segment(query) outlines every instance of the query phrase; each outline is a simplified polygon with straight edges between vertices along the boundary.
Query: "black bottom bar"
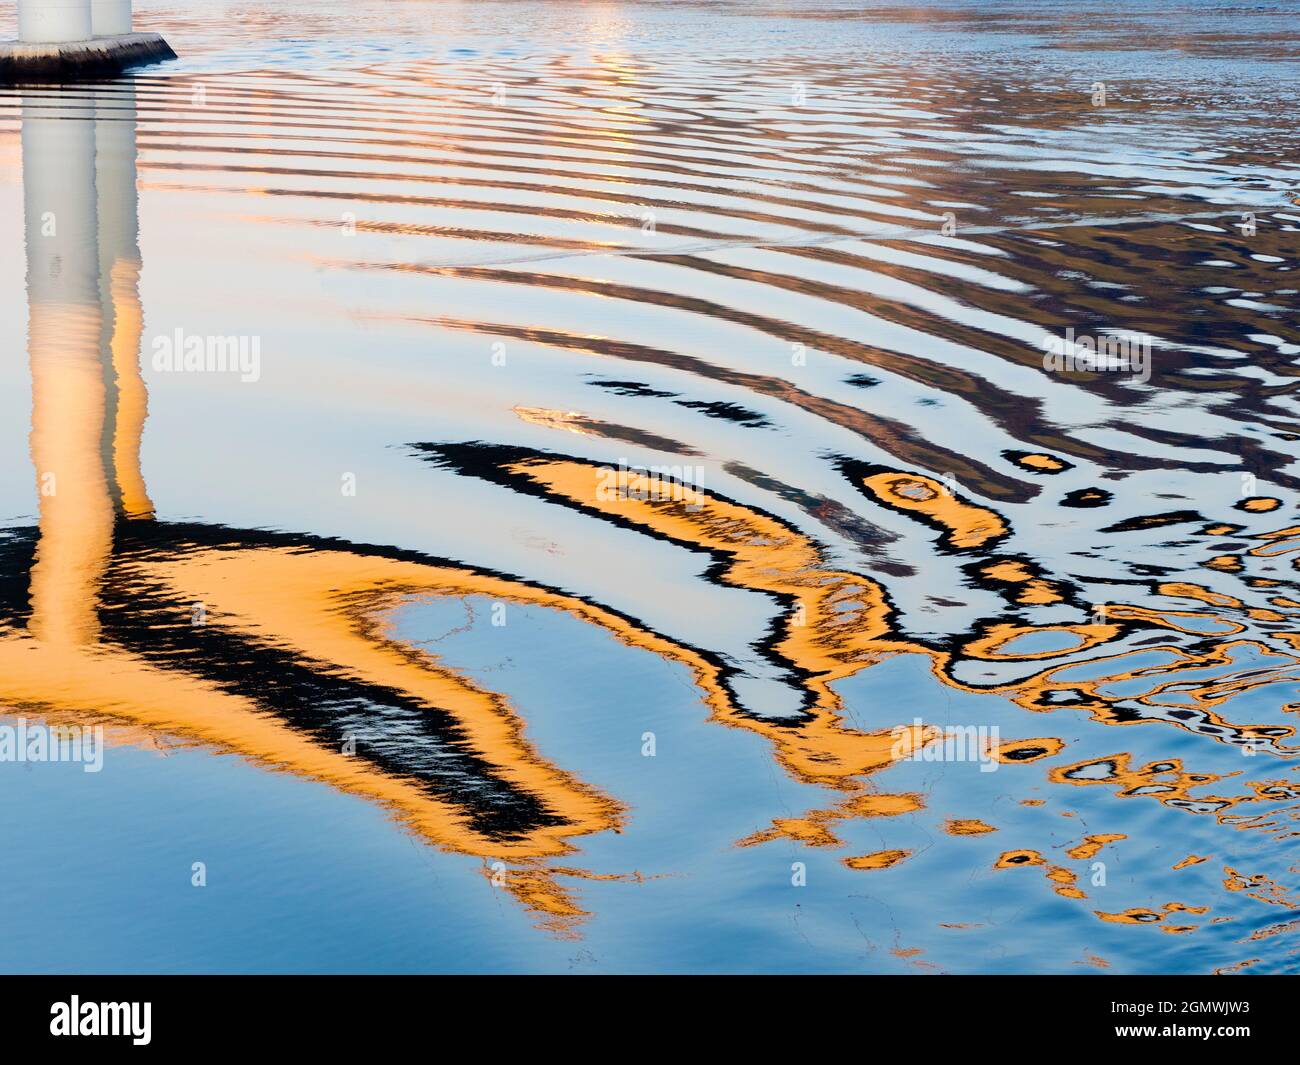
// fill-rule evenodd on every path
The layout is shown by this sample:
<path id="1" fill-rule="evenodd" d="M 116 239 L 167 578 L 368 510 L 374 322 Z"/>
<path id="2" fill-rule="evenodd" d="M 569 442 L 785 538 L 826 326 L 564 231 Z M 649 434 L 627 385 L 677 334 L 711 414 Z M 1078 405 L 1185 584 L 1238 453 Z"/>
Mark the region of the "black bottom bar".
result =
<path id="1" fill-rule="evenodd" d="M 635 1043 L 652 1053 L 658 1032 L 665 1054 L 680 1053 L 696 1032 L 714 1031 L 724 1039 L 760 1038 L 771 1049 L 788 1043 L 820 1054 L 828 1032 L 863 1042 L 864 1053 L 878 1040 L 920 1042 L 929 1050 L 1014 1046 L 1056 1050 L 1064 1046 L 1179 1048 L 1198 1042 L 1228 1053 L 1286 1038 L 1296 986 L 1283 977 L 739 977 L 166 977 L 1 977 L 0 1005 L 6 1049 L 52 1050 L 60 1044 L 93 1051 L 114 1042 L 130 1050 L 284 1050 L 340 1052 L 350 1046 L 374 1051 L 414 1042 L 432 1051 L 459 1049 L 467 1037 L 482 1053 L 518 1051 L 520 1040 L 546 1042 L 549 1052 L 598 1053 L 607 1040 L 599 1033 L 611 1023 L 637 1035 Z M 617 1052 L 627 1044 L 618 1039 L 604 1049 Z"/>

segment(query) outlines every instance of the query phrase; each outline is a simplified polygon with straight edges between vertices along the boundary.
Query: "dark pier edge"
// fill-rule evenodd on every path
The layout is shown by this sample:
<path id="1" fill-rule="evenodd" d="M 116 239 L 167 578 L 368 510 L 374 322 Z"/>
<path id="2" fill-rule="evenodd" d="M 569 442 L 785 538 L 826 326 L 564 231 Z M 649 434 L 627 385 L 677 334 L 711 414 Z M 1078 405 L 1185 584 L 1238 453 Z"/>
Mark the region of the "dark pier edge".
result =
<path id="1" fill-rule="evenodd" d="M 58 82 L 114 75 L 130 67 L 177 58 L 176 53 L 159 33 L 132 33 L 113 37 L 102 37 L 84 41 L 49 44 L 0 43 L 0 84 L 12 84 Z"/>

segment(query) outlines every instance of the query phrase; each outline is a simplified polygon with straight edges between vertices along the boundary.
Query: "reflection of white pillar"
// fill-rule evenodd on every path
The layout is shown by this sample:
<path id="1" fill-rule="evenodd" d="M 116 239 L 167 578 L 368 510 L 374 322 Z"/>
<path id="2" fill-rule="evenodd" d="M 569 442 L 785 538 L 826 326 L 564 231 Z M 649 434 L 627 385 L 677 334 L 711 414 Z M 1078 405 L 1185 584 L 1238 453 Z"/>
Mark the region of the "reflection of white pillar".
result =
<path id="1" fill-rule="evenodd" d="M 115 510 L 127 518 L 147 518 L 154 512 L 141 471 L 140 450 L 148 397 L 139 362 L 143 320 L 139 295 L 140 257 L 138 242 L 137 189 L 136 101 L 133 85 L 129 82 L 97 95 L 95 131 L 95 183 L 97 192 L 101 306 L 102 310 L 101 356 L 110 385 L 107 396 L 104 445 L 105 468 L 109 471 Z"/>
<path id="2" fill-rule="evenodd" d="M 90 0 L 18 0 L 18 16 L 19 40 L 24 43 L 55 43 L 88 40 L 94 34 Z"/>
<path id="3" fill-rule="evenodd" d="M 92 308 L 98 316 L 98 216 L 95 177 L 95 106 L 93 100 L 86 102 L 32 96 L 23 102 L 21 134 L 29 300 L 33 306 Z"/>
<path id="4" fill-rule="evenodd" d="M 132 33 L 132 0 L 91 0 L 92 16 L 92 31 L 95 36 L 104 36 Z"/>
<path id="5" fill-rule="evenodd" d="M 97 631 L 96 594 L 111 548 L 113 512 L 100 446 L 104 428 L 105 376 L 102 362 L 94 108 L 92 103 L 82 113 L 60 101 L 35 99 L 23 102 L 22 157 L 28 267 L 29 345 L 33 395 L 31 446 L 39 493 L 40 537 L 31 576 L 31 634 L 42 641 L 65 644 L 92 643 Z"/>

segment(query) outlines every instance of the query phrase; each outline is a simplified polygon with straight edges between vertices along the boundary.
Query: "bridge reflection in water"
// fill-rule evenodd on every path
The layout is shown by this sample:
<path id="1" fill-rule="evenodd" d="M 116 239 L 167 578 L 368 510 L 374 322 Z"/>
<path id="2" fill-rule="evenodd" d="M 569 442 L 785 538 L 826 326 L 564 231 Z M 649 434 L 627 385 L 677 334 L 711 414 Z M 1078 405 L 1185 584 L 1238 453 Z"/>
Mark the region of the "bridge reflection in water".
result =
<path id="1" fill-rule="evenodd" d="M 847 462 L 840 467 L 867 511 L 886 510 L 935 535 L 935 549 L 1002 606 L 972 628 L 924 636 L 905 631 L 885 580 L 831 564 L 819 543 L 784 520 L 711 491 L 685 499 L 599 496 L 600 464 L 566 454 L 484 443 L 409 443 L 410 457 L 705 556 L 713 584 L 757 593 L 778 606 L 778 618 L 757 649 L 771 675 L 796 693 L 797 712 L 777 718 L 746 702 L 736 663 L 599 602 L 517 576 L 413 551 L 311 535 L 158 520 L 140 464 L 148 397 L 142 374 L 134 89 L 124 82 L 87 91 L 79 110 L 33 95 L 22 113 L 32 407 L 31 455 L 41 501 L 37 529 L 8 529 L 0 540 L 0 700 L 53 720 L 113 720 L 154 735 L 180 736 L 378 803 L 414 835 L 437 847 L 484 859 L 484 870 L 557 934 L 574 934 L 586 915 L 575 880 L 640 877 L 637 871 L 598 872 L 559 862 L 593 834 L 623 830 L 633 811 L 542 755 L 526 734 L 526 711 L 448 659 L 395 636 L 394 616 L 413 601 L 478 598 L 562 612 L 689 670 L 713 722 L 761 736 L 790 778 L 825 789 L 825 805 L 781 819 L 735 842 L 748 847 L 783 839 L 814 847 L 842 847 L 841 828 L 850 821 L 917 811 L 924 795 L 880 792 L 871 776 L 937 738 L 907 707 L 862 727 L 850 723 L 838 685 L 896 655 L 923 655 L 935 680 L 947 690 L 1004 697 L 1027 712 L 1069 712 L 1112 727 L 1150 722 L 1279 759 L 1295 755 L 1290 725 L 1234 721 L 1223 711 L 1231 697 L 1294 676 L 1298 635 L 1278 629 L 1294 619 L 1298 604 L 1275 596 L 1267 606 L 1186 581 L 1153 581 L 1099 615 L 1079 581 L 1003 548 L 1012 520 L 924 472 Z M 1120 753 L 1051 768 L 1048 780 L 1069 787 L 1102 786 L 1226 824 L 1286 837 L 1295 818 L 1270 816 L 1292 793 L 1283 777 L 1202 793 L 1228 776 L 1188 768 L 1176 757 L 1141 764 Z M 997 867 L 1040 866 L 1058 895 L 1084 900 L 1081 871 L 1098 850 L 1122 835 L 1089 835 L 1060 859 L 1009 848 Z M 1010 765 L 1055 757 L 1065 745 L 1030 728 L 985 753 Z M 1106 922 L 1177 924 L 1193 907 L 1096 910 Z M 1298 531 L 1282 527 L 1254 535 L 1241 555 L 1283 551 Z M 908 860 L 905 849 L 844 857 L 849 869 L 876 870 Z M 1065 463 L 1053 454 L 1025 454 L 1025 467 L 1049 472 Z M 1228 668 L 1245 652 L 1265 665 L 1237 677 Z M 953 835 L 992 830 L 977 818 L 957 818 Z M 1060 608 L 1078 620 L 1028 620 L 1043 607 Z M 1035 638 L 1062 637 L 1067 649 L 1044 651 Z M 1271 643 L 1255 638 L 1251 623 L 1273 625 Z M 1162 633 L 1196 637 L 1162 646 Z"/>

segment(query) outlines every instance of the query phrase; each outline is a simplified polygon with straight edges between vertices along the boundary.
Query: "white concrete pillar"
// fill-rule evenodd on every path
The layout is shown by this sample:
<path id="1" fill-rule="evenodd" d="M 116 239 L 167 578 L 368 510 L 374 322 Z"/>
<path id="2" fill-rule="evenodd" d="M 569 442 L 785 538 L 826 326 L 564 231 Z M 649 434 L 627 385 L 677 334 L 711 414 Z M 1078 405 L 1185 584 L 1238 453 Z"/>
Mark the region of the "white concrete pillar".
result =
<path id="1" fill-rule="evenodd" d="M 92 16 L 92 31 L 95 36 L 108 36 L 132 33 L 132 0 L 91 0 Z"/>
<path id="2" fill-rule="evenodd" d="M 91 0 L 18 0 L 18 17 L 19 39 L 21 43 L 57 43 L 88 40 L 93 36 Z"/>

